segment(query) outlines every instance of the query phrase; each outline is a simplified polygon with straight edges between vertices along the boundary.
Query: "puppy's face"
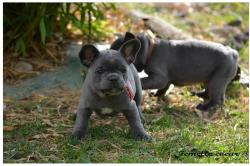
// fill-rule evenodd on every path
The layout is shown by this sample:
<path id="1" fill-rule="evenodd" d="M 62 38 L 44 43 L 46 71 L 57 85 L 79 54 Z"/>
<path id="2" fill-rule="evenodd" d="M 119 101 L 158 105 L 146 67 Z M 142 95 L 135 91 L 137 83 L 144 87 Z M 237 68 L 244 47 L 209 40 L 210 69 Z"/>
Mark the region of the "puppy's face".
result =
<path id="1" fill-rule="evenodd" d="M 102 93 L 106 95 L 116 95 L 120 94 L 123 90 L 127 81 L 128 76 L 128 64 L 125 60 L 125 59 L 121 57 L 120 52 L 112 50 L 106 50 L 101 52 L 100 53 L 99 57 L 100 56 L 94 63 L 91 67 L 90 69 L 92 73 L 92 77 L 94 89 L 100 93 Z"/>
<path id="2" fill-rule="evenodd" d="M 140 42 L 135 39 L 124 43 L 118 51 L 114 50 L 107 50 L 99 52 L 93 45 L 85 45 L 80 52 L 79 55 L 82 64 L 88 67 L 88 72 L 87 76 L 90 81 L 88 82 L 91 87 L 95 92 L 97 94 L 102 97 L 109 96 L 119 95 L 124 89 L 126 85 L 128 77 L 129 71 L 129 65 L 133 62 L 138 51 L 140 47 Z"/>

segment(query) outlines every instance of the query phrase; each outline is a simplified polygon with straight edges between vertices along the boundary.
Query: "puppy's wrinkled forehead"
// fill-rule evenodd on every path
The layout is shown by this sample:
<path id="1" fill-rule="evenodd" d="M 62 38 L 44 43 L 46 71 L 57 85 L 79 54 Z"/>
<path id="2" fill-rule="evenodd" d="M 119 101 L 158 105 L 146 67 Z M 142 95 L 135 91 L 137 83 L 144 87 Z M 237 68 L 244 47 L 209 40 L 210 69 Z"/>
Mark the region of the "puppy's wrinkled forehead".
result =
<path id="1" fill-rule="evenodd" d="M 111 66 L 116 67 L 122 65 L 126 65 L 126 62 L 124 58 L 119 54 L 122 54 L 118 51 L 112 50 L 105 50 L 100 52 L 100 59 L 99 63 L 103 63 L 101 64 L 105 66 L 109 67 L 107 66 L 113 67 Z"/>

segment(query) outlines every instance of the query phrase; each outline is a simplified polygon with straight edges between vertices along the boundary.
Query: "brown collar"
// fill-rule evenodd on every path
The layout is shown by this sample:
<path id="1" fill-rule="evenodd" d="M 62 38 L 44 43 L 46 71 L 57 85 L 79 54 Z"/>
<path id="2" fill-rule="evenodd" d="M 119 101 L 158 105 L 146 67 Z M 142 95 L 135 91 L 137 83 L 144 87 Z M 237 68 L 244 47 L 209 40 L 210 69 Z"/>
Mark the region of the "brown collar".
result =
<path id="1" fill-rule="evenodd" d="M 152 52 L 155 45 L 155 41 L 153 39 L 149 39 L 148 42 L 149 42 L 147 54 L 147 62 L 148 62 L 152 55 Z"/>

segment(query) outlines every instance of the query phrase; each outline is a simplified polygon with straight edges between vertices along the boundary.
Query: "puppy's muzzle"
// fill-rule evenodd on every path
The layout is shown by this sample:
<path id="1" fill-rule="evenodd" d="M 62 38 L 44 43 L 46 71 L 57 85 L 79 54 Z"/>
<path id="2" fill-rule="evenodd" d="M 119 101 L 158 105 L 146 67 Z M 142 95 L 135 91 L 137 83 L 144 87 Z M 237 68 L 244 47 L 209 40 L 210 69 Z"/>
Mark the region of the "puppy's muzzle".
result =
<path id="1" fill-rule="evenodd" d="M 108 75 L 108 80 L 113 83 L 117 83 L 119 79 L 119 78 L 118 74 L 114 73 L 112 73 Z"/>

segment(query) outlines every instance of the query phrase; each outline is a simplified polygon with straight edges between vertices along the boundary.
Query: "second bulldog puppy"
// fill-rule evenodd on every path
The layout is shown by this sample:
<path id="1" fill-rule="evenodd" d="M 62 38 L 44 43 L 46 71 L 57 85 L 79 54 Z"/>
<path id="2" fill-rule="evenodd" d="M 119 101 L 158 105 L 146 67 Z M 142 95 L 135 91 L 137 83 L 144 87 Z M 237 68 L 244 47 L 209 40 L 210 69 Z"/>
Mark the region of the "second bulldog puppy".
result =
<path id="1" fill-rule="evenodd" d="M 154 43 L 147 37 L 143 34 L 136 36 L 128 32 L 124 36 L 119 38 L 111 45 L 111 49 L 117 50 L 125 42 L 137 38 L 141 43 L 141 47 L 134 63 L 139 72 L 143 70 L 148 74 L 148 77 L 141 79 L 142 89 L 159 89 L 156 95 L 164 94 L 170 85 L 171 84 L 179 86 L 201 83 L 205 83 L 205 92 L 198 95 L 206 99 L 203 103 L 198 105 L 197 109 L 204 111 L 208 111 L 212 108 L 217 105 L 223 104 L 225 91 L 228 84 L 236 75 L 238 54 L 236 50 L 230 48 L 218 43 L 198 40 L 165 40 L 159 39 Z"/>
<path id="2" fill-rule="evenodd" d="M 118 51 L 112 50 L 106 50 L 99 52 L 95 46 L 91 45 L 87 45 L 83 46 L 79 54 L 80 60 L 82 64 L 88 67 L 87 74 L 82 89 L 79 106 L 73 131 L 73 135 L 79 139 L 85 137 L 88 123 L 92 111 L 95 111 L 99 114 L 108 109 L 117 112 L 122 112 L 126 117 L 129 123 L 133 136 L 137 139 L 148 139 L 149 137 L 146 133 L 141 122 L 141 108 L 142 92 L 140 80 L 137 71 L 132 62 L 134 61 L 140 46 L 139 40 L 134 39 L 124 43 Z"/>

